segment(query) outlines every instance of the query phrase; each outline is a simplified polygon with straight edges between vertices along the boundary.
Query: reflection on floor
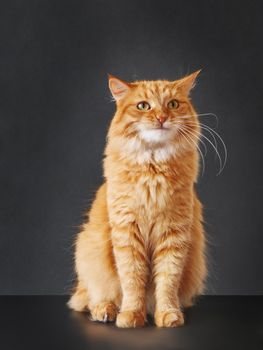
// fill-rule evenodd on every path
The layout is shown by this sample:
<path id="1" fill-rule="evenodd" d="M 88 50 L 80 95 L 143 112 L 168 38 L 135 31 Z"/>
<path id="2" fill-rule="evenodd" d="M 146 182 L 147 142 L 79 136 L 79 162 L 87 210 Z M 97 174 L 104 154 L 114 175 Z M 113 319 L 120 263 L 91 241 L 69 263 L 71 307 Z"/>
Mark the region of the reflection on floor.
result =
<path id="1" fill-rule="evenodd" d="M 1 318 L 0 331 L 0 349 L 7 350 L 41 349 L 52 350 L 119 349 L 123 350 L 136 349 L 166 350 L 164 349 L 224 350 L 229 349 L 233 350 L 237 349 L 256 350 L 263 349 L 263 296 L 246 297 L 236 296 L 206 296 L 199 299 L 197 305 L 185 312 L 186 326 L 174 329 L 158 329 L 151 324 L 141 329 L 117 329 L 114 324 L 102 324 L 90 321 L 89 315 L 72 312 L 66 306 L 67 297 L 63 296 L 1 296 L 0 301 Z"/>

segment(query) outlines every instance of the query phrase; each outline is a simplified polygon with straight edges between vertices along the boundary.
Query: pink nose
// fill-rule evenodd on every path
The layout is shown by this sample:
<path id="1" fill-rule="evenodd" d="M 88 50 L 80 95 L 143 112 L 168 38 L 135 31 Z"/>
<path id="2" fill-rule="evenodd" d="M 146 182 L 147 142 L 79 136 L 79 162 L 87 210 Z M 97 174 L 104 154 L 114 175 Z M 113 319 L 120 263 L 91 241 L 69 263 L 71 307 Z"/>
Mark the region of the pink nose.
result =
<path id="1" fill-rule="evenodd" d="M 158 115 L 157 119 L 160 123 L 161 125 L 167 120 L 167 116 L 163 115 L 159 116 Z"/>

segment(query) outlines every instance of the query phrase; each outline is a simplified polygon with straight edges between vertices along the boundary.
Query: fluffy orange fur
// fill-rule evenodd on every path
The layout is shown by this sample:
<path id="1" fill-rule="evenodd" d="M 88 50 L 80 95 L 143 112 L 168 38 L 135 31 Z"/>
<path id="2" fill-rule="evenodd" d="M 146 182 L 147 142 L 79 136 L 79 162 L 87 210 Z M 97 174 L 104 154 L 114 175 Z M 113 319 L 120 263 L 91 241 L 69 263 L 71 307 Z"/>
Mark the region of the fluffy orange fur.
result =
<path id="1" fill-rule="evenodd" d="M 197 180 L 199 163 L 198 144 L 200 128 L 197 116 L 189 98 L 189 93 L 199 72 L 197 72 L 177 81 L 139 81 L 128 83 L 109 75 L 109 86 L 116 103 L 116 112 L 109 128 L 104 163 L 105 182 L 98 191 L 89 214 L 89 219 L 83 226 L 76 240 L 75 262 L 78 282 L 76 289 L 69 302 L 70 307 L 78 311 L 89 310 L 93 320 L 104 321 L 116 321 L 117 327 L 135 327 L 144 325 L 147 313 L 152 314 L 158 327 L 174 327 L 184 324 L 182 308 L 192 305 L 194 297 L 202 293 L 206 274 L 205 251 L 205 241 L 202 223 L 202 208 L 195 191 L 194 184 Z"/>

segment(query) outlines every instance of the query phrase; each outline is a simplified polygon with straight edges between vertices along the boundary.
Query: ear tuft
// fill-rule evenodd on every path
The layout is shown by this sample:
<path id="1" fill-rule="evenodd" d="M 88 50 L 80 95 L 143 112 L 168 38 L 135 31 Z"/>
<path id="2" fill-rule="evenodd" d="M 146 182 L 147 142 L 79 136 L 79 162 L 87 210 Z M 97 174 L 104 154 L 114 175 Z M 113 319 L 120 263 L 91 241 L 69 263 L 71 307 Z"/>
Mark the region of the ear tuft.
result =
<path id="1" fill-rule="evenodd" d="M 113 76 L 109 74 L 108 75 L 109 83 L 109 87 L 112 94 L 115 100 L 117 101 L 121 99 L 129 92 L 131 88 L 130 84 Z"/>
<path id="2" fill-rule="evenodd" d="M 196 84 L 196 79 L 199 74 L 200 74 L 201 70 L 201 69 L 181 79 L 176 82 L 178 87 L 185 95 L 189 95 L 190 91 L 193 89 Z"/>

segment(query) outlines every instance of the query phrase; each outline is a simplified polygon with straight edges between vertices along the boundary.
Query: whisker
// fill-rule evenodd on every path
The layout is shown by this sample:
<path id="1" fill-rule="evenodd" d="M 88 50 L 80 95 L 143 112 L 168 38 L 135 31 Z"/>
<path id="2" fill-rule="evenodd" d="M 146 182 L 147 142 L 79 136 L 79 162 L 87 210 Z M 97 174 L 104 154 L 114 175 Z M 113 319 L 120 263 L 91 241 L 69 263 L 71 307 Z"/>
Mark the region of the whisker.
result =
<path id="1" fill-rule="evenodd" d="M 217 141 L 213 133 L 208 126 L 202 123 L 199 123 L 201 127 L 202 128 L 207 131 L 209 132 L 209 133 L 212 137 L 215 144 L 215 146 L 218 150 L 218 146 Z"/>
<path id="2" fill-rule="evenodd" d="M 207 140 L 213 148 L 215 151 L 217 155 L 219 160 L 219 164 L 220 168 L 218 174 L 216 175 L 220 174 L 221 170 L 222 172 L 222 160 L 220 155 L 217 149 L 214 144 L 213 144 L 209 138 L 202 134 L 200 135 Z"/>
<path id="3" fill-rule="evenodd" d="M 221 143 L 223 147 L 224 151 L 224 160 L 221 168 L 218 174 L 216 175 L 219 175 L 223 170 L 226 164 L 228 156 L 227 148 L 225 144 L 225 143 L 220 135 L 212 128 L 205 124 L 201 123 L 197 123 L 191 122 L 191 125 L 196 126 L 200 125 L 200 127 L 204 129 L 210 133 L 212 135 L 216 145 L 216 149 L 217 147 L 217 143 L 214 135 L 213 134 L 213 133 L 217 136 Z"/>
<path id="4" fill-rule="evenodd" d="M 205 154 L 204 154 L 206 157 L 207 153 L 207 148 L 205 143 L 199 136 L 203 136 L 202 135 L 199 131 L 198 134 L 198 136 L 192 132 L 193 131 L 188 130 L 190 129 L 188 127 L 187 132 L 188 132 L 198 140 L 196 141 L 200 141 L 202 144 L 204 148 Z M 184 127 L 186 125 L 180 125 Z"/>
<path id="5" fill-rule="evenodd" d="M 218 150 L 218 144 L 216 139 L 214 135 L 208 126 L 204 124 L 199 122 L 200 123 L 195 123 L 191 122 L 191 125 L 195 126 L 199 126 L 205 130 L 209 132 L 209 135 L 210 133 L 212 137 L 215 144 L 215 146 Z M 190 125 L 190 123 L 187 124 Z M 213 130 L 212 127 L 211 129 Z"/>
<path id="6" fill-rule="evenodd" d="M 224 168 L 226 164 L 228 156 L 227 148 L 225 143 L 221 136 L 214 130 L 210 127 L 206 125 L 205 125 L 211 132 L 215 133 L 215 134 L 219 139 L 221 142 L 223 146 L 225 155 L 224 160 L 223 166 L 221 171 L 221 173 Z"/>
<path id="7" fill-rule="evenodd" d="M 202 113 L 198 114 L 199 113 L 195 114 L 199 117 L 211 116 L 216 118 L 216 128 L 218 128 L 218 122 L 219 124 L 218 117 L 216 114 L 212 113 Z M 187 119 L 192 117 L 195 115 L 185 115 L 181 116 L 176 117 L 178 118 Z"/>
<path id="8" fill-rule="evenodd" d="M 202 176 L 204 175 L 205 167 L 205 162 L 203 154 L 200 148 L 196 142 L 191 138 L 190 137 L 189 135 L 185 134 L 184 130 L 181 128 L 177 131 L 179 131 L 181 135 L 185 138 L 187 142 L 191 145 L 191 143 L 188 138 L 189 137 L 190 139 L 197 148 L 200 154 L 202 161 L 202 173 L 201 177 Z"/>
<path id="9" fill-rule="evenodd" d="M 218 116 L 216 114 L 212 113 L 200 113 L 202 114 L 197 114 L 198 117 L 202 117 L 211 116 L 215 118 L 216 120 L 216 128 L 218 128 L 219 120 Z"/>

